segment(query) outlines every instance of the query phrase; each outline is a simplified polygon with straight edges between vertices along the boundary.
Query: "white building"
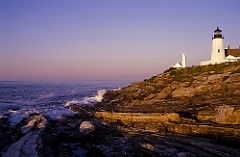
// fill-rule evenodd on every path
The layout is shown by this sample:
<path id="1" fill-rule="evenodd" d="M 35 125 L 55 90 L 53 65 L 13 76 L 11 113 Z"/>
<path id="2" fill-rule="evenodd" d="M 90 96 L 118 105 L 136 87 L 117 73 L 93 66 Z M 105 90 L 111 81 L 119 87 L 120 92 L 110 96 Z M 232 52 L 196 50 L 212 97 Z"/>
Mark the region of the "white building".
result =
<path id="1" fill-rule="evenodd" d="M 182 68 L 182 67 L 181 63 L 178 62 L 171 67 L 175 68 Z"/>
<path id="2" fill-rule="evenodd" d="M 201 65 L 218 64 L 222 63 L 227 62 L 237 61 L 239 57 L 236 55 L 232 56 L 234 55 L 227 54 L 230 52 L 230 45 L 228 49 L 225 49 L 224 46 L 224 38 L 221 31 L 218 26 L 217 28 L 214 32 L 214 36 L 212 38 L 212 45 L 211 60 L 207 61 L 204 61 L 199 64 Z M 235 50 L 234 48 L 233 50 Z M 240 48 L 239 49 L 240 51 Z"/>
<path id="3" fill-rule="evenodd" d="M 171 67 L 175 68 L 185 68 L 186 66 L 186 60 L 185 53 L 183 53 L 182 56 L 182 63 L 181 63 L 178 62 Z"/>

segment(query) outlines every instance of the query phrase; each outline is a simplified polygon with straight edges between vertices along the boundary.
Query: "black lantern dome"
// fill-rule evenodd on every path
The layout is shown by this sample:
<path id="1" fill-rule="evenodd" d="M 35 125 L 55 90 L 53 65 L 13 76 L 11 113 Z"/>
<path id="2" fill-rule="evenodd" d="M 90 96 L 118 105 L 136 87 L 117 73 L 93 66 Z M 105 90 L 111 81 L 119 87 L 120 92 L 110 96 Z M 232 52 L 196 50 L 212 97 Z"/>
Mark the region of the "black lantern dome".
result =
<path id="1" fill-rule="evenodd" d="M 212 38 L 223 38 L 222 32 L 223 31 L 219 29 L 219 27 L 217 27 L 217 28 L 214 32 L 214 37 Z"/>

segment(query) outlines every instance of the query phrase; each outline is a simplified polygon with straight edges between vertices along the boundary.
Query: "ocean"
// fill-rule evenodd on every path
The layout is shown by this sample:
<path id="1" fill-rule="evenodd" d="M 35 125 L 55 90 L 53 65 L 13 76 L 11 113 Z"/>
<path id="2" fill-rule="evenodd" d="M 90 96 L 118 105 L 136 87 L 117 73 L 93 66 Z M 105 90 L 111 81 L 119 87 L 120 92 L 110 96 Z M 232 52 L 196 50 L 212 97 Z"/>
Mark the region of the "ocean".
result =
<path id="1" fill-rule="evenodd" d="M 23 118 L 29 114 L 33 113 L 37 113 L 42 114 L 51 118 L 57 118 L 58 116 L 76 114 L 67 108 L 67 106 L 72 103 L 84 105 L 93 105 L 94 102 L 100 102 L 102 99 L 104 93 L 108 90 L 118 89 L 129 85 L 131 81 L 90 81 L 68 82 L 38 82 L 30 81 L 32 82 L 20 81 L 15 81 L 11 82 L 5 81 L 0 82 L 0 118 L 6 117 L 10 119 L 9 120 L 12 127 L 13 126 L 20 122 Z"/>

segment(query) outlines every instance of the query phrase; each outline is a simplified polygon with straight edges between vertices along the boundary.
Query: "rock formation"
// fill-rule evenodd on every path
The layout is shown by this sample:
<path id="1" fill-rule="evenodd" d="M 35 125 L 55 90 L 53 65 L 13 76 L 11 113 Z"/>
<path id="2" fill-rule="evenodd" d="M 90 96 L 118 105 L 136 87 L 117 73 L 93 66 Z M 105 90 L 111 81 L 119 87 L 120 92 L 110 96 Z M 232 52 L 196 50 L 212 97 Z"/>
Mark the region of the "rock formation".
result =
<path id="1" fill-rule="evenodd" d="M 176 112 L 185 108 L 189 110 L 189 107 L 185 107 L 188 105 L 194 105 L 195 109 L 202 105 L 207 107 L 207 104 L 214 108 L 221 105 L 239 105 L 240 96 L 240 65 L 239 61 L 234 63 L 227 63 L 215 65 L 202 66 L 190 67 L 192 68 L 175 69 L 171 68 L 163 73 L 146 80 L 134 83 L 127 87 L 117 91 L 109 91 L 104 95 L 103 104 L 99 103 L 99 108 L 109 111 L 126 112 Z"/>
<path id="2" fill-rule="evenodd" d="M 109 91 L 105 94 L 102 102 L 96 105 L 97 109 L 95 116 L 108 121 L 135 127 L 149 130 L 149 125 L 156 130 L 168 132 L 176 134 L 180 134 L 205 137 L 216 139 L 220 139 L 226 143 L 236 143 L 240 144 L 240 75 L 240 62 L 236 62 L 234 63 L 227 63 L 215 65 L 202 66 L 180 69 L 171 68 L 163 73 L 140 82 L 133 83 L 127 87 L 117 91 Z M 155 147 L 148 145 L 143 146 L 151 150 Z M 174 120 L 169 120 L 169 115 L 174 115 Z M 178 155 L 185 154 L 183 153 L 179 153 Z"/>
<path id="3" fill-rule="evenodd" d="M 13 143 L 10 146 L 7 150 L 8 151 L 4 152 L 2 156 L 5 157 L 9 157 L 13 156 L 18 157 L 28 157 L 26 156 L 38 157 L 39 155 L 37 149 L 40 149 L 41 145 L 42 145 L 41 142 L 40 134 L 45 126 L 46 119 L 44 116 L 36 114 L 32 114 L 34 115 L 30 115 L 23 120 L 22 121 L 19 125 L 21 132 L 17 133 L 22 137 L 18 140 L 18 139 Z"/>

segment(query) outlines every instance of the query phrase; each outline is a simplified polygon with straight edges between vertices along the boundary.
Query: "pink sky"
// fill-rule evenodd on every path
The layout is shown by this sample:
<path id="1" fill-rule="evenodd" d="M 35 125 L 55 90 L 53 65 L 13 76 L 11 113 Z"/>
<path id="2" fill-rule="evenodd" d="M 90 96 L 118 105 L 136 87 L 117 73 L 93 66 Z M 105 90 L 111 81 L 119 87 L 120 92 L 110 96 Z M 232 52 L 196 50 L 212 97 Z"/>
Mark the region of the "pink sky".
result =
<path id="1" fill-rule="evenodd" d="M 240 12 L 239 8 L 240 1 L 236 0 L 226 1 L 222 0 L 214 1 L 205 0 L 199 1 L 193 1 L 189 0 L 177 1 L 154 0 L 150 1 L 142 0 L 125 1 L 119 0 L 114 1 L 102 0 L 76 1 L 78 0 L 51 0 L 33 1 L 29 0 L 17 1 L 9 0 L 11 1 L 0 1 L 0 80 L 142 80 L 158 74 L 162 72 L 177 62 L 181 61 L 181 54 L 185 52 L 188 66 L 197 65 L 202 61 L 210 59 L 211 43 L 211 36 L 218 25 L 222 31 L 225 37 L 225 48 L 229 43 L 233 48 L 237 48 L 240 44 L 239 18 Z"/>

